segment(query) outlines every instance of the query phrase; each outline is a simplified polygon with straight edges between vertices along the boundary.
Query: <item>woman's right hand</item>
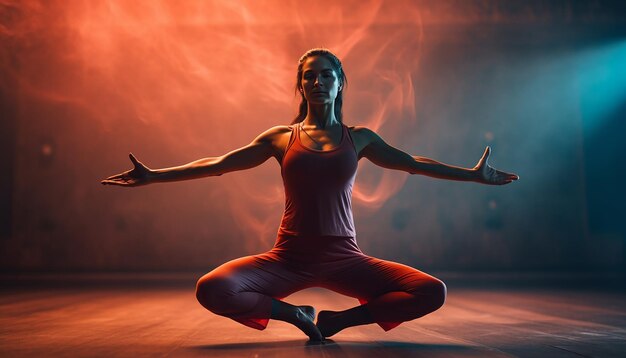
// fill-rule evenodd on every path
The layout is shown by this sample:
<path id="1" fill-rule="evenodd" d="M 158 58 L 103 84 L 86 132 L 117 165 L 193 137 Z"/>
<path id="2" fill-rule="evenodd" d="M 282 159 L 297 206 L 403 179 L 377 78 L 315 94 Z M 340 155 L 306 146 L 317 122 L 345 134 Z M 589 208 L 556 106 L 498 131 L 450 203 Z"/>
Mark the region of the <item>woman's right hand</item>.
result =
<path id="1" fill-rule="evenodd" d="M 153 175 L 152 171 L 142 163 L 135 158 L 131 152 L 129 155 L 131 161 L 134 165 L 134 169 L 115 175 L 111 176 L 101 181 L 101 184 L 106 185 L 131 186 L 137 186 L 146 185 L 150 183 Z"/>

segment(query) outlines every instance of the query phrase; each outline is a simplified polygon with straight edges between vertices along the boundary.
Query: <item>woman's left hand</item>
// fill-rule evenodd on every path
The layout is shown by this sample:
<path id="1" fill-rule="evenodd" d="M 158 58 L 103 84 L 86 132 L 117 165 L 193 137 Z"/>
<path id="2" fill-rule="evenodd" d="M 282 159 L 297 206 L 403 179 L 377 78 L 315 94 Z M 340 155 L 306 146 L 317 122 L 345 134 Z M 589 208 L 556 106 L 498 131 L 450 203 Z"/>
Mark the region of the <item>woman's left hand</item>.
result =
<path id="1" fill-rule="evenodd" d="M 476 181 L 480 183 L 494 185 L 502 185 L 511 183 L 511 182 L 519 179 L 518 175 L 497 170 L 488 164 L 488 160 L 491 150 L 489 146 L 487 146 L 484 153 L 482 157 L 477 164 L 473 169 L 476 175 Z"/>

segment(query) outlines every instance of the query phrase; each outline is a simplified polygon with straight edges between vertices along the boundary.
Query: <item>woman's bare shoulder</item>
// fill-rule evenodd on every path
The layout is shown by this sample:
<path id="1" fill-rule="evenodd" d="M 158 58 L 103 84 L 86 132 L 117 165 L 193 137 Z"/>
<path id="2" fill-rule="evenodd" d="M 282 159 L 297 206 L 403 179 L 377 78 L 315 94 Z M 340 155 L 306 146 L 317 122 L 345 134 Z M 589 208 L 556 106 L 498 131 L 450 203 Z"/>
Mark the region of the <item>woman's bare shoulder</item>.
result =
<path id="1" fill-rule="evenodd" d="M 348 126 L 357 152 L 360 160 L 362 156 L 362 150 L 366 147 L 371 143 L 375 141 L 378 136 L 374 131 L 365 126 Z"/>
<path id="2" fill-rule="evenodd" d="M 365 126 L 347 126 L 350 130 L 354 137 L 358 137 L 360 139 L 368 140 L 374 139 L 377 135 L 374 131 Z"/>
<path id="3" fill-rule="evenodd" d="M 276 159 L 280 162 L 283 154 L 290 140 L 294 125 L 277 125 L 279 126 L 274 126 L 268 129 L 257 137 L 257 141 L 264 142 L 270 144 L 273 148 L 275 155 Z"/>
<path id="4" fill-rule="evenodd" d="M 270 132 L 278 134 L 281 134 L 291 132 L 293 128 L 293 125 L 276 125 L 278 126 L 274 126 L 268 129 L 266 132 Z"/>
<path id="5" fill-rule="evenodd" d="M 291 133 L 292 129 L 292 125 L 278 125 L 270 128 L 265 131 L 258 136 L 257 140 L 269 141 L 274 142 L 281 139 L 286 133 Z"/>

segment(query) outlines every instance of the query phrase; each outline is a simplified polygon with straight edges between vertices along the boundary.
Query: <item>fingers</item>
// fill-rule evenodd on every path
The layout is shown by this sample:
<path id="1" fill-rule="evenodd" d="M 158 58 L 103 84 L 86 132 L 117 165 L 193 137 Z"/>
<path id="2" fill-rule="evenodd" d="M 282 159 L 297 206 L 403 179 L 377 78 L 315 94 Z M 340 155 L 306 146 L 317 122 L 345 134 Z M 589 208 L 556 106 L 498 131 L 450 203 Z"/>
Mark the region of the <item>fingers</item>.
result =
<path id="1" fill-rule="evenodd" d="M 491 150 L 489 146 L 487 146 L 482 156 L 477 165 L 477 167 L 482 167 L 486 165 L 487 164 L 487 160 L 490 154 Z"/>
<path id="2" fill-rule="evenodd" d="M 103 185 L 108 185 L 127 186 L 135 186 L 139 185 L 137 182 L 131 179 L 125 178 L 120 179 L 110 180 L 106 179 L 101 181 L 102 186 Z"/>
<path id="3" fill-rule="evenodd" d="M 500 170 L 496 170 L 496 172 L 498 176 L 506 179 L 507 180 L 512 180 L 512 181 L 520 179 L 519 178 L 519 176 L 515 174 L 501 171 Z"/>
<path id="4" fill-rule="evenodd" d="M 109 184 L 114 185 L 126 185 L 132 179 L 128 175 L 129 172 L 125 172 L 115 175 L 111 176 L 101 181 L 102 184 L 105 185 Z"/>
<path id="5" fill-rule="evenodd" d="M 501 185 L 508 184 L 519 179 L 519 177 L 515 174 L 504 172 L 493 168 L 489 166 L 487 168 L 488 170 L 485 178 L 483 183 L 493 185 Z"/>
<path id="6" fill-rule="evenodd" d="M 519 179 L 520 178 L 516 174 L 508 173 L 496 170 L 496 174 L 494 177 L 493 184 L 497 185 L 501 185 L 508 184 Z"/>
<path id="7" fill-rule="evenodd" d="M 125 182 L 121 181 L 111 180 L 102 180 L 101 183 L 103 185 L 111 185 L 124 186 L 128 186 L 129 184 Z"/>
<path id="8" fill-rule="evenodd" d="M 482 157 L 482 159 L 486 162 L 489 156 L 490 156 L 491 150 L 490 146 L 487 146 Z"/>
<path id="9" fill-rule="evenodd" d="M 105 180 L 128 180 L 131 176 L 133 171 L 132 170 L 128 170 L 128 171 L 105 178 Z"/>
<path id="10" fill-rule="evenodd" d="M 129 157 L 132 163 L 136 166 L 140 165 L 139 161 L 136 159 L 132 153 L 129 153 Z"/>
<path id="11" fill-rule="evenodd" d="M 119 179 L 123 177 L 123 176 L 127 174 L 126 173 L 122 173 L 120 174 L 114 175 L 106 178 L 105 180 L 110 180 Z"/>

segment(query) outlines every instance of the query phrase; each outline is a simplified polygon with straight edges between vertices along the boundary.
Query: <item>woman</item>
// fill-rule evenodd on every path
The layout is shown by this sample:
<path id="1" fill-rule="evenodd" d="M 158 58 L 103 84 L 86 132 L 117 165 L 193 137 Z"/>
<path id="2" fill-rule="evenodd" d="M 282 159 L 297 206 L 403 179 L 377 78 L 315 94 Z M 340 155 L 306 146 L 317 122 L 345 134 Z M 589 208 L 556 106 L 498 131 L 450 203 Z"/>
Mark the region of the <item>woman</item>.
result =
<path id="1" fill-rule="evenodd" d="M 312 49 L 301 57 L 298 68 L 296 90 L 302 98 L 299 114 L 290 126 L 275 126 L 261 134 L 248 145 L 219 157 L 204 158 L 178 167 L 151 170 L 130 154 L 134 169 L 107 178 L 102 184 L 133 186 L 213 176 L 257 166 L 273 156 L 280 163 L 286 197 L 286 205 L 274 248 L 266 253 L 239 258 L 226 263 L 199 279 L 196 290 L 198 301 L 209 310 L 261 331 L 271 318 L 294 324 L 312 339 L 319 341 L 351 326 L 376 323 L 386 330 L 434 311 L 443 305 L 447 287 L 438 279 L 408 266 L 367 256 L 359 250 L 356 240 L 351 207 L 351 196 L 358 160 L 363 157 L 382 167 L 446 179 L 501 185 L 518 179 L 517 175 L 495 170 L 486 163 L 491 150 L 488 146 L 476 167 L 469 169 L 451 166 L 423 157 L 411 156 L 387 144 L 372 130 L 360 126 L 348 127 L 342 123 L 342 95 L 347 81 L 340 60 L 327 49 Z M 315 309 L 311 306 L 294 306 L 280 300 L 295 292 L 310 287 L 323 287 L 358 299 L 362 304 L 344 311 L 320 311 L 315 321 Z"/>

